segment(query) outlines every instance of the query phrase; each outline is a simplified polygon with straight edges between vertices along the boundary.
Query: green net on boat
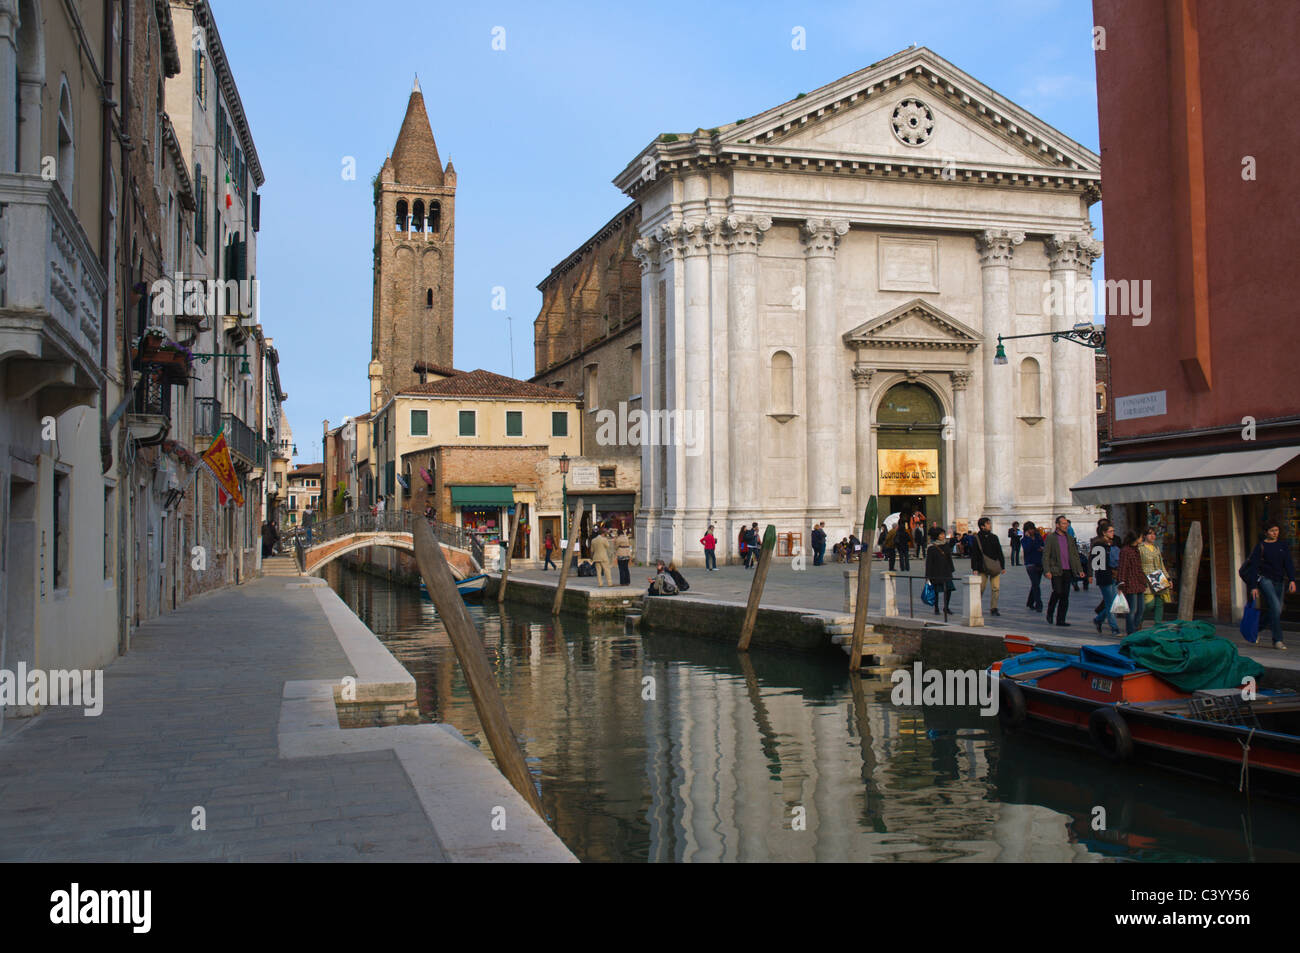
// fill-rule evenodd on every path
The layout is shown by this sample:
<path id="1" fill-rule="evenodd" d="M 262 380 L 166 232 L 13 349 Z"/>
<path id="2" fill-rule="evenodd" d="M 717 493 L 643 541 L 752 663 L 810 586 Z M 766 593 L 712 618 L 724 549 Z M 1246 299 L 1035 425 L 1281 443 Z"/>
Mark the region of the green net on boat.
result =
<path id="1" fill-rule="evenodd" d="M 1203 621 L 1170 621 L 1130 634 L 1121 642 L 1121 649 L 1138 664 L 1155 672 L 1182 691 L 1189 692 L 1205 689 L 1238 688 L 1246 676 L 1258 677 L 1264 670 L 1262 665 L 1250 658 L 1241 656 L 1232 642 L 1217 636 L 1213 625 Z"/>

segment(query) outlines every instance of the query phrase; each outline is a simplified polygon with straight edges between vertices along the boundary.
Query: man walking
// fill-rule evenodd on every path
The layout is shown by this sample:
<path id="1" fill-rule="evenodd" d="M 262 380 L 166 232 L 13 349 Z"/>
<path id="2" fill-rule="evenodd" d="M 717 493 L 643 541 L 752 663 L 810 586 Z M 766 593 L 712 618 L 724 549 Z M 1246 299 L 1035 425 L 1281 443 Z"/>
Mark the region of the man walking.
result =
<path id="1" fill-rule="evenodd" d="M 632 553 L 631 543 L 629 538 L 620 526 L 614 541 L 615 549 L 619 572 L 619 585 L 624 586 L 630 586 L 630 561 Z"/>
<path id="2" fill-rule="evenodd" d="M 1070 626 L 1065 620 L 1068 610 L 1070 593 L 1074 579 L 1084 574 L 1078 549 L 1068 532 L 1069 520 L 1063 516 L 1057 516 L 1055 532 L 1045 541 L 1043 560 L 1044 575 L 1049 579 L 1052 589 L 1047 611 L 1047 622 L 1052 623 L 1054 611 L 1056 618 L 1055 624 L 1059 626 Z"/>
<path id="3" fill-rule="evenodd" d="M 826 534 L 824 528 L 824 522 L 814 526 L 811 536 L 812 547 L 814 554 L 814 565 L 819 566 L 823 565 L 826 542 Z"/>
<path id="4" fill-rule="evenodd" d="M 1021 551 L 1022 533 L 1020 527 L 1020 523 L 1017 521 L 1012 524 L 1008 534 L 1010 542 L 1011 560 L 1011 565 L 1021 565 Z"/>
<path id="5" fill-rule="evenodd" d="M 979 572 L 981 583 L 981 599 L 986 587 L 991 587 L 990 608 L 990 615 L 999 616 L 998 605 L 1000 590 L 1000 578 L 1006 567 L 1000 541 L 991 529 L 991 521 L 987 516 L 978 521 L 978 532 L 975 537 L 971 549 L 971 560 L 972 568 Z"/>
<path id="6" fill-rule="evenodd" d="M 606 532 L 602 529 L 593 539 L 591 543 L 591 555 L 598 581 L 597 586 L 613 586 L 612 578 L 611 542 Z"/>

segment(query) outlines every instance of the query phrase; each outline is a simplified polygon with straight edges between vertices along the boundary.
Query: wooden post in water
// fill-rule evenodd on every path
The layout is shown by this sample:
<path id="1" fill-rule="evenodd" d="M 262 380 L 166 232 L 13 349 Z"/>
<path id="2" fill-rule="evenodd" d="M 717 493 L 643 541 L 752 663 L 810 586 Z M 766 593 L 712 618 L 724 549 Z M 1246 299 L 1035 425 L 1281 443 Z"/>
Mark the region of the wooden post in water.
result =
<path id="1" fill-rule="evenodd" d="M 499 604 L 504 602 L 510 565 L 512 561 L 512 554 L 516 539 L 522 506 L 518 501 L 516 501 L 512 518 L 509 535 L 507 539 L 507 548 L 503 558 L 501 578 L 499 586 L 498 599 Z"/>
<path id="2" fill-rule="evenodd" d="M 740 651 L 748 651 L 766 578 L 772 559 L 776 543 L 776 533 L 774 525 L 769 524 L 765 530 L 760 556 L 752 583 L 738 647 Z"/>
<path id="3" fill-rule="evenodd" d="M 1200 521 L 1193 521 L 1190 526 L 1183 556 L 1182 569 L 1182 577 L 1179 582 L 1178 620 L 1189 621 L 1193 618 L 1195 594 L 1203 546 Z"/>
<path id="4" fill-rule="evenodd" d="M 864 516 L 863 529 L 863 549 L 858 555 L 859 562 L 858 583 L 849 666 L 849 671 L 854 674 L 860 670 L 865 628 L 869 605 L 871 572 L 874 547 L 871 541 L 875 538 L 878 503 L 874 494 L 868 500 Z"/>
<path id="5" fill-rule="evenodd" d="M 571 554 L 576 551 L 576 544 L 580 534 L 579 519 L 583 504 L 583 500 L 580 496 L 576 501 L 570 523 L 570 538 L 563 554 L 563 562 L 560 568 L 560 574 L 552 609 L 552 615 L 559 616 L 564 592 L 572 560 Z"/>
<path id="6" fill-rule="evenodd" d="M 530 806 L 545 820 L 544 810 L 517 739 L 511 728 L 506 710 L 491 670 L 484 645 L 458 591 L 449 566 L 426 520 L 416 520 L 412 529 L 417 564 L 431 599 L 452 643 L 466 680 L 479 719 L 500 771 Z"/>

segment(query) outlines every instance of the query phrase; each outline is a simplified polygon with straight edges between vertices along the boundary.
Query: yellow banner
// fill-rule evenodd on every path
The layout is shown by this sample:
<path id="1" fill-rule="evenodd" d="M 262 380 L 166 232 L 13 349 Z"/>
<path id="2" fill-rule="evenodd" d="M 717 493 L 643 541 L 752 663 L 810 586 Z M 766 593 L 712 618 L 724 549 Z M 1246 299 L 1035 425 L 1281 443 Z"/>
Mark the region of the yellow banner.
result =
<path id="1" fill-rule="evenodd" d="M 243 507 L 244 501 L 224 433 L 217 436 L 209 447 L 202 455 L 202 460 L 209 468 L 228 495 L 233 498 L 237 506 Z"/>
<path id="2" fill-rule="evenodd" d="M 883 496 L 900 495 L 905 496 L 918 495 L 922 496 L 939 495 L 938 450 L 910 449 L 879 449 L 878 454 L 878 495 Z"/>

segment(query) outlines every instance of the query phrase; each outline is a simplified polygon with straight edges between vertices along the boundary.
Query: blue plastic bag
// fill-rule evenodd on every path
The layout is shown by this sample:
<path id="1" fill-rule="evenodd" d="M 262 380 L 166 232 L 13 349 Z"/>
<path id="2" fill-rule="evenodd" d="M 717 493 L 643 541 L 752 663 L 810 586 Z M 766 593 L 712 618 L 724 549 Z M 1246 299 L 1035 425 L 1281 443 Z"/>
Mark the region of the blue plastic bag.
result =
<path id="1" fill-rule="evenodd" d="M 932 607 L 936 606 L 937 599 L 935 590 L 931 582 L 927 580 L 923 588 L 921 595 L 922 601 L 927 605 Z"/>
<path id="2" fill-rule="evenodd" d="M 1254 599 L 1250 599 L 1243 610 L 1243 614 L 1240 624 L 1240 630 L 1243 637 L 1246 641 L 1253 644 L 1257 642 L 1260 624 L 1260 610 L 1256 607 Z"/>

